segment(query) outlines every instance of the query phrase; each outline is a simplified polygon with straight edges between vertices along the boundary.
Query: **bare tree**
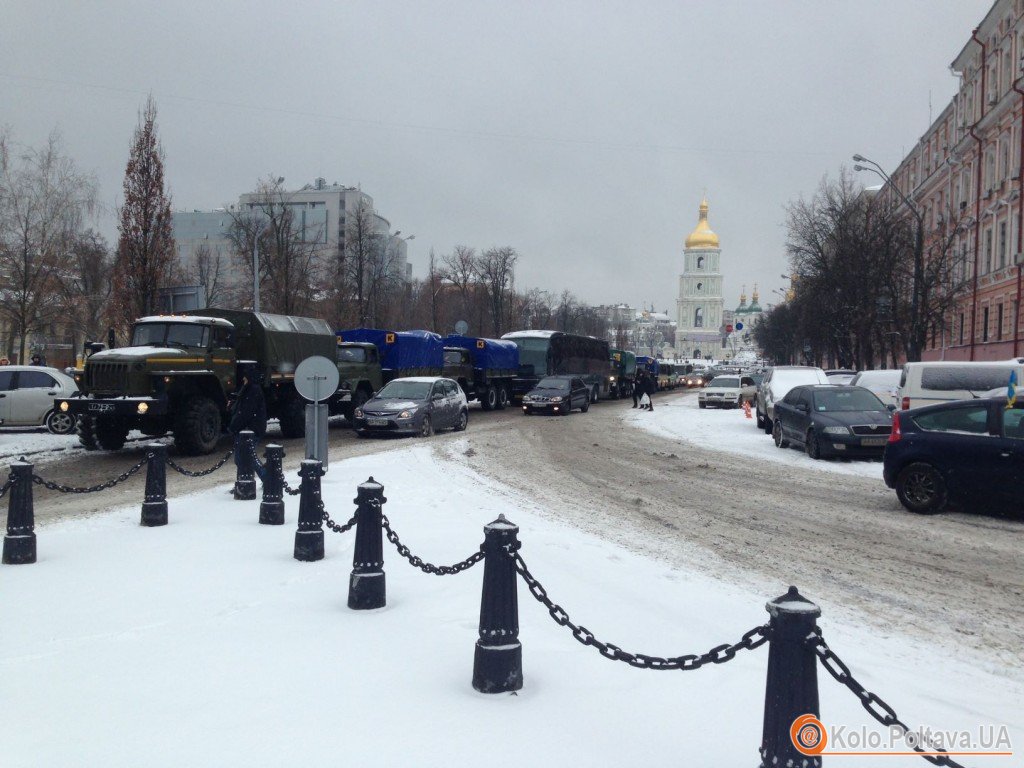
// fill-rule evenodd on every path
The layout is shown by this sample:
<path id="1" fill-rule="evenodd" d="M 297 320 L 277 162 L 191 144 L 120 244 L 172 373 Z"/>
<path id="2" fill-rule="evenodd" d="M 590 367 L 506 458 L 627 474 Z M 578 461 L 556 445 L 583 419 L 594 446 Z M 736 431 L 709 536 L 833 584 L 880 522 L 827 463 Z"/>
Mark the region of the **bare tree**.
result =
<path id="1" fill-rule="evenodd" d="M 481 281 L 486 288 L 489 304 L 492 329 L 495 336 L 501 336 L 509 320 L 510 296 L 514 289 L 514 270 L 518 256 L 514 248 L 506 246 L 489 248 L 479 257 L 477 270 Z"/>
<path id="2" fill-rule="evenodd" d="M 361 198 L 355 209 L 346 215 L 343 272 L 344 283 L 348 285 L 354 305 L 354 319 L 359 326 L 366 326 L 370 319 L 370 293 L 371 281 L 370 277 L 374 270 L 373 264 L 378 246 L 376 238 L 374 215 L 372 208 Z"/>
<path id="3" fill-rule="evenodd" d="M 11 329 L 7 353 L 18 352 L 19 360 L 26 359 L 30 337 L 62 318 L 62 280 L 74 272 L 75 260 L 73 250 L 81 235 L 85 216 L 93 210 L 97 186 L 92 178 L 79 172 L 72 160 L 63 154 L 60 137 L 54 132 L 42 148 L 17 150 L 8 133 L 0 133 L 0 278 L 0 314 Z"/>
<path id="4" fill-rule="evenodd" d="M 63 317 L 73 336 L 75 349 L 80 350 L 85 340 L 100 340 L 104 338 L 106 326 L 105 320 L 112 289 L 110 274 L 113 264 L 113 258 L 105 238 L 94 230 L 88 230 L 80 236 L 71 248 L 72 261 L 60 279 Z"/>
<path id="5" fill-rule="evenodd" d="M 188 268 L 187 275 L 189 280 L 204 287 L 207 305 L 213 307 L 228 307 L 233 305 L 233 292 L 226 278 L 227 258 L 217 250 L 211 250 L 207 244 L 203 243 L 196 250 L 193 262 Z"/>
<path id="6" fill-rule="evenodd" d="M 475 249 L 464 245 L 457 245 L 451 254 L 442 256 L 442 276 L 455 287 L 460 298 L 460 305 L 457 310 L 459 319 L 468 320 L 471 315 L 472 301 L 479 278 L 478 261 Z M 480 333 L 481 329 L 477 327 L 476 332 Z"/>
<path id="7" fill-rule="evenodd" d="M 164 153 L 157 134 L 155 101 L 150 96 L 139 116 L 139 123 L 134 133 L 123 184 L 124 201 L 119 213 L 119 235 L 113 281 L 112 312 L 115 325 L 124 327 L 139 316 L 150 314 L 158 309 L 159 289 L 167 287 L 174 263 L 174 244 L 171 228 L 170 198 L 164 183 Z"/>
<path id="8" fill-rule="evenodd" d="M 304 227 L 302 221 L 298 220 L 283 188 L 284 178 L 272 176 L 258 183 L 256 194 L 248 209 L 232 213 L 228 236 L 232 244 L 235 259 L 242 265 L 248 277 L 248 283 L 253 285 L 258 251 L 260 306 L 261 311 L 295 315 L 310 314 L 314 309 L 320 283 L 321 251 L 325 250 L 325 237 L 321 227 Z"/>

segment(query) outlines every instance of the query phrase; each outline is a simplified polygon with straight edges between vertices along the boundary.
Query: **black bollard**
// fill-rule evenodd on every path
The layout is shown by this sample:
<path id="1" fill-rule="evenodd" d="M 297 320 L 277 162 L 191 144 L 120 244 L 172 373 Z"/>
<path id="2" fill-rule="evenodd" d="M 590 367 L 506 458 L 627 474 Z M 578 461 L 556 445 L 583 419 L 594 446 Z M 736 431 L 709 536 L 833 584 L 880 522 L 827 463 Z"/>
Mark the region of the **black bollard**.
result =
<path id="1" fill-rule="evenodd" d="M 324 558 L 324 533 L 322 527 L 323 510 L 322 505 L 320 479 L 325 473 L 319 460 L 302 460 L 299 472 L 301 483 L 298 529 L 295 536 L 294 559 L 302 561 L 317 561 Z"/>
<path id="2" fill-rule="evenodd" d="M 815 744 L 824 749 L 822 726 L 818 720 L 820 713 L 817 682 L 817 656 L 805 640 L 816 631 L 816 619 L 822 614 L 819 607 L 799 594 L 796 587 L 790 586 L 788 593 L 765 604 L 770 616 L 770 634 L 761 753 L 761 768 L 775 768 L 779 766 L 795 766 L 801 768 L 816 768 L 822 765 L 821 757 L 814 753 Z M 794 733 L 798 730 L 806 752 L 799 751 L 794 743 Z M 795 720 L 809 716 L 802 727 L 794 728 Z"/>
<path id="3" fill-rule="evenodd" d="M 236 435 L 234 449 L 237 472 L 233 495 L 236 500 L 253 500 L 257 499 L 254 460 L 255 462 L 255 434 L 249 430 L 243 430 Z"/>
<path id="4" fill-rule="evenodd" d="M 283 446 L 275 444 L 267 444 L 265 451 L 265 474 L 262 486 L 262 499 L 260 507 L 259 523 L 266 525 L 283 525 L 285 521 L 283 495 L 283 460 L 285 453 Z"/>
<path id="5" fill-rule="evenodd" d="M 151 527 L 167 525 L 168 521 L 168 506 L 166 498 L 166 475 L 167 445 L 160 443 L 153 443 L 146 446 L 149 453 L 147 468 L 145 495 L 142 507 L 140 525 Z"/>
<path id="6" fill-rule="evenodd" d="M 36 537 L 34 530 L 34 514 L 32 481 L 33 465 L 22 461 L 10 465 L 14 483 L 8 493 L 8 507 L 7 530 L 4 540 L 2 558 L 3 564 L 24 564 L 35 563 L 37 558 Z"/>
<path id="7" fill-rule="evenodd" d="M 383 494 L 383 486 L 371 477 L 358 486 L 356 499 L 357 509 L 356 516 L 357 522 L 352 571 L 350 577 L 348 608 L 358 610 L 381 608 L 386 605 L 386 580 L 383 568 L 383 552 L 382 505 L 387 501 Z"/>
<path id="8" fill-rule="evenodd" d="M 521 547 L 517 537 L 519 528 L 500 514 L 498 519 L 484 527 L 485 539 L 483 546 L 485 556 L 479 628 L 479 638 L 476 643 L 472 684 L 476 690 L 485 693 L 499 693 L 520 690 L 523 685 L 521 644 L 518 639 L 519 628 L 518 621 L 517 575 L 511 554 Z"/>

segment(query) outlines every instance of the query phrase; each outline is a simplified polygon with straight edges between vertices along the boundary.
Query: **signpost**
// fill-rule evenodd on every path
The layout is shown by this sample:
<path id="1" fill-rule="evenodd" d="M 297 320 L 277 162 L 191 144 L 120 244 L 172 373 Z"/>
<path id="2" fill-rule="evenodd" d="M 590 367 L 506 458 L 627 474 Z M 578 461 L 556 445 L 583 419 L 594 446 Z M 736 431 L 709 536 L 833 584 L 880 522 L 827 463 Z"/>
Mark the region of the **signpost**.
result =
<path id="1" fill-rule="evenodd" d="M 322 401 L 331 397 L 337 389 L 339 381 L 339 373 L 336 365 L 328 358 L 321 356 L 312 356 L 305 359 L 296 367 L 294 381 L 296 389 L 303 398 L 311 402 L 306 407 L 306 432 L 305 458 L 319 460 L 326 471 L 328 465 L 327 439 L 328 435 L 328 406 Z"/>

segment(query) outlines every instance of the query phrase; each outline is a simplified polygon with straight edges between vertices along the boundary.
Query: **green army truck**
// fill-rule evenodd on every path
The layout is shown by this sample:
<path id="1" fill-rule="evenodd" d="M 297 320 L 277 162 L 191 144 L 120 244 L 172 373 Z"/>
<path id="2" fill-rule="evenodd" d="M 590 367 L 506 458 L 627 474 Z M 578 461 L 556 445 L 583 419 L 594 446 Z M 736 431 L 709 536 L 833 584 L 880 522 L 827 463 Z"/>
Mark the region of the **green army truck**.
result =
<path id="1" fill-rule="evenodd" d="M 337 342 L 336 357 L 339 374 L 339 390 L 336 404 L 333 410 L 343 415 L 351 423 L 354 410 L 362 405 L 385 384 L 377 345 L 369 342 L 351 342 L 343 341 L 339 338 Z"/>
<path id="2" fill-rule="evenodd" d="M 56 409 L 77 415 L 79 440 L 86 449 L 120 450 L 129 431 L 135 429 L 154 437 L 172 432 L 177 450 L 187 456 L 212 453 L 229 419 L 229 397 L 237 388 L 239 361 L 254 361 L 261 378 L 269 418 L 278 418 L 283 438 L 303 437 L 305 429 L 304 401 L 294 388 L 294 369 L 305 358 L 318 354 L 334 360 L 336 343 L 334 333 L 325 321 L 309 318 L 219 309 L 204 309 L 180 315 L 141 317 L 133 326 L 130 346 L 97 352 L 86 359 L 84 369 L 76 375 L 81 391 L 77 397 L 56 400 Z"/>

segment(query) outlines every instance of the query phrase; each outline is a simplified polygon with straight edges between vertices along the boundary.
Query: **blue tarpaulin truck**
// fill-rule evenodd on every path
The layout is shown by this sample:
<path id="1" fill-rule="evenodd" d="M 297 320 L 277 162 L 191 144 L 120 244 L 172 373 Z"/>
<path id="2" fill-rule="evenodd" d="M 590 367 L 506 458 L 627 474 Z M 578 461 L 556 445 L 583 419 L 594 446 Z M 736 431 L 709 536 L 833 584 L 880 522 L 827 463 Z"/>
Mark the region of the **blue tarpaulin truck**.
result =
<path id="1" fill-rule="evenodd" d="M 510 341 L 480 338 L 451 334 L 444 338 L 444 375 L 457 381 L 469 399 L 478 399 L 484 410 L 502 409 L 507 405 L 511 396 L 512 384 L 519 367 L 519 350 L 517 345 Z"/>

